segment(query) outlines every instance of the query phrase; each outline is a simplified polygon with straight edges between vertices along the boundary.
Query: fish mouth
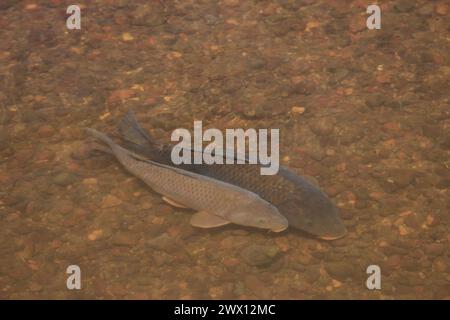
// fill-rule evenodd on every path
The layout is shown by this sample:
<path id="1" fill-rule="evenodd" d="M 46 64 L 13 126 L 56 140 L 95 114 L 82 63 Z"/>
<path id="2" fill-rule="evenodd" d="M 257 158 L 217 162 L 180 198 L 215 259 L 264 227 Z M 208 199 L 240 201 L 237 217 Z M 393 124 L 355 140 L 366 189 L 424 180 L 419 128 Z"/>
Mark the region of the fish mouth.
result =
<path id="1" fill-rule="evenodd" d="M 281 232 L 287 229 L 288 226 L 282 226 L 282 227 L 274 229 L 271 229 L 272 232 L 277 232 L 275 233 Z"/>
<path id="2" fill-rule="evenodd" d="M 319 239 L 329 241 L 336 240 L 344 237 L 347 234 L 342 234 L 344 235 L 336 236 L 325 236 L 319 237 Z"/>
<path id="3" fill-rule="evenodd" d="M 347 234 L 348 233 L 346 229 L 344 231 L 336 235 L 330 235 L 318 236 L 316 237 L 322 240 L 330 241 L 339 239 L 345 237 Z"/>

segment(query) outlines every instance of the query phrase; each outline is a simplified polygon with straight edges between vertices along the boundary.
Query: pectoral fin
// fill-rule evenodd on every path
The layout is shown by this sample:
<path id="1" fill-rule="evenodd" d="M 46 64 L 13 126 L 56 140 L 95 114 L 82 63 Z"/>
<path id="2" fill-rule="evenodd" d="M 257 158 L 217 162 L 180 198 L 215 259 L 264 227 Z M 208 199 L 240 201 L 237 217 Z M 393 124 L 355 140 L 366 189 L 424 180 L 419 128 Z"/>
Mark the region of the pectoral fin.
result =
<path id="1" fill-rule="evenodd" d="M 230 221 L 225 220 L 219 217 L 209 213 L 207 212 L 201 211 L 196 213 L 192 216 L 190 221 L 191 225 L 196 227 L 203 228 L 210 228 L 219 227 L 230 223 Z"/>
<path id="2" fill-rule="evenodd" d="M 169 204 L 175 207 L 182 208 L 186 208 L 186 207 L 171 199 L 164 196 L 163 195 L 162 199 Z"/>

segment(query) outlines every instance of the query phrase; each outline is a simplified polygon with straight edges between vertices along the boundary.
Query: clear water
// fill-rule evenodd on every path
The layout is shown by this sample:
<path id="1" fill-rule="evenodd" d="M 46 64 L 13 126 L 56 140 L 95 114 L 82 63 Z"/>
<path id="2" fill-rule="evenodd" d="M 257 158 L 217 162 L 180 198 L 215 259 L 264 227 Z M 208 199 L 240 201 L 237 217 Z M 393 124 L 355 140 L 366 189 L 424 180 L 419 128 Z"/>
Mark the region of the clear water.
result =
<path id="1" fill-rule="evenodd" d="M 449 54 L 449 6 L 439 1 L 383 1 L 381 30 L 368 30 L 364 24 L 368 15 L 362 2 L 296 1 L 81 1 L 81 30 L 66 29 L 66 1 L 2 1 L 0 8 L 0 288 L 1 299 L 90 299 L 198 299 L 449 299 L 449 197 L 450 173 Z M 336 202 L 349 232 L 345 238 L 329 242 L 314 239 L 294 230 L 276 234 L 235 226 L 212 230 L 198 230 L 188 225 L 192 211 L 174 208 L 121 168 L 110 155 L 91 155 L 83 127 L 90 126 L 111 134 L 122 115 L 132 108 L 146 129 L 160 141 L 167 141 L 174 128 L 192 128 L 194 119 L 214 128 L 280 128 L 281 161 L 298 173 L 315 177 L 324 191 Z M 366 268 L 372 264 L 381 267 L 381 290 L 368 290 Z M 66 269 L 75 264 L 81 269 L 81 290 L 68 290 Z"/>

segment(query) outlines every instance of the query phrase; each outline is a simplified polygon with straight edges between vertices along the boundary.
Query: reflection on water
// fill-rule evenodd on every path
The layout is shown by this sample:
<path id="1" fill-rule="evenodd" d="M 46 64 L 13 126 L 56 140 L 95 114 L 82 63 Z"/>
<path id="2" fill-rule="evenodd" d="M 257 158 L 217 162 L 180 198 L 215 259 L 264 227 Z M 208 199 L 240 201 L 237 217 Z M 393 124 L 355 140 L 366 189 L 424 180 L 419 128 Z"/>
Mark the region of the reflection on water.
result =
<path id="1" fill-rule="evenodd" d="M 65 7 L 58 1 L 47 0 L 38 3 L 2 1 L 0 8 L 0 221 L 0 298 L 104 298 L 307 299 L 322 298 L 387 299 L 449 299 L 449 190 L 450 179 L 448 86 L 449 68 L 448 20 L 449 8 L 443 1 L 392 1 L 382 6 L 382 30 L 365 29 L 365 8 L 353 1 L 246 1 L 196 2 L 90 1 L 81 6 L 82 30 L 65 29 Z M 220 128 L 280 128 L 281 162 L 300 174 L 313 176 L 337 205 L 349 233 L 346 237 L 333 241 L 319 241 L 293 230 L 277 234 L 236 226 L 210 230 L 193 229 L 188 223 L 193 211 L 172 207 L 121 168 L 111 155 L 93 154 L 82 129 L 86 126 L 113 133 L 119 118 L 132 108 L 151 135 L 165 142 L 174 128 L 191 127 L 194 120 L 202 120 L 205 126 Z M 67 290 L 67 266 L 79 265 L 82 275 L 82 290 Z M 366 289 L 366 268 L 377 264 L 381 271 L 381 290 Z"/>

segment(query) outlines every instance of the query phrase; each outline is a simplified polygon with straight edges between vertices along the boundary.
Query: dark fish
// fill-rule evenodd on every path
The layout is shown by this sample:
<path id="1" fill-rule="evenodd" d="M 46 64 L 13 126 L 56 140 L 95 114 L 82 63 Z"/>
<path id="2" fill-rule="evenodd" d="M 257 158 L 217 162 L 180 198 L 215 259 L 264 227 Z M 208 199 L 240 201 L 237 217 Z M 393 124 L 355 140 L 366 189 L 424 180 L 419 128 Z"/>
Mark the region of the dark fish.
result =
<path id="1" fill-rule="evenodd" d="M 296 174 L 282 165 L 276 175 L 260 175 L 260 164 L 248 164 L 230 165 L 214 164 L 210 165 L 204 164 L 186 164 L 176 165 L 172 163 L 171 158 L 172 145 L 156 143 L 139 125 L 133 113 L 129 111 L 119 124 L 119 133 L 127 148 L 153 161 L 203 175 L 235 185 L 253 192 L 277 207 L 280 213 L 286 217 L 290 226 L 325 240 L 331 240 L 343 237 L 347 232 L 336 207 L 326 194 L 306 179 Z"/>

